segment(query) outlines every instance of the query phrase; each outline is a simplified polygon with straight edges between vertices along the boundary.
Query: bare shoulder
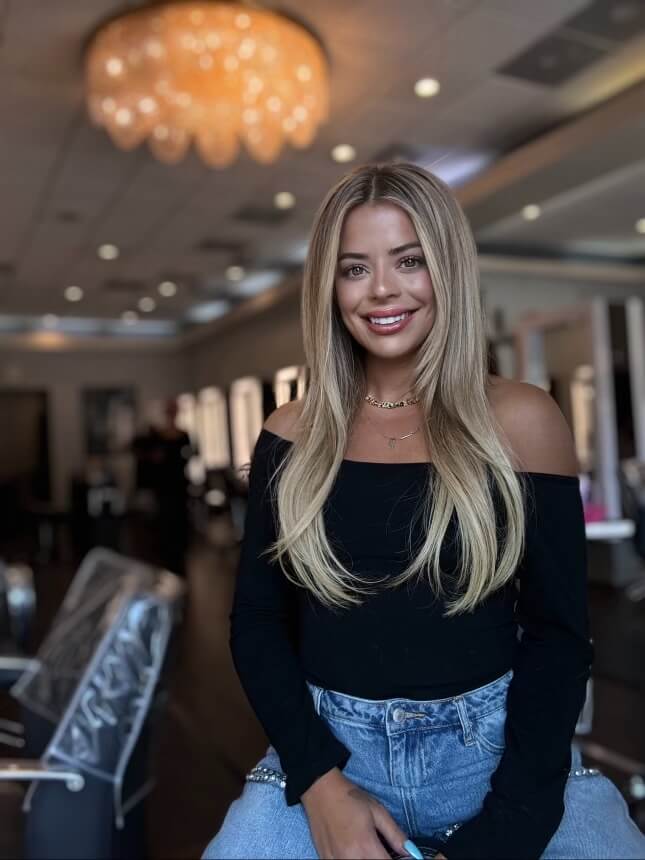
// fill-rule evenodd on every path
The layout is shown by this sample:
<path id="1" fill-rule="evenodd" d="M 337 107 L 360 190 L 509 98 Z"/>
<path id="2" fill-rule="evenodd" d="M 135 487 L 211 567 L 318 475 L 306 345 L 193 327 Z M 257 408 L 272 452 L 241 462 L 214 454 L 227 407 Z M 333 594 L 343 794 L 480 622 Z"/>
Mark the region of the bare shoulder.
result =
<path id="1" fill-rule="evenodd" d="M 298 425 L 302 410 L 303 404 L 303 400 L 294 400 L 286 403 L 274 410 L 266 419 L 263 426 L 268 430 L 290 441 L 294 441 L 299 431 Z"/>
<path id="2" fill-rule="evenodd" d="M 491 376 L 488 392 L 493 415 L 510 443 L 515 460 L 514 466 L 517 470 L 576 476 L 579 470 L 572 433 L 559 407 L 553 398 L 540 387 L 527 383 Z"/>

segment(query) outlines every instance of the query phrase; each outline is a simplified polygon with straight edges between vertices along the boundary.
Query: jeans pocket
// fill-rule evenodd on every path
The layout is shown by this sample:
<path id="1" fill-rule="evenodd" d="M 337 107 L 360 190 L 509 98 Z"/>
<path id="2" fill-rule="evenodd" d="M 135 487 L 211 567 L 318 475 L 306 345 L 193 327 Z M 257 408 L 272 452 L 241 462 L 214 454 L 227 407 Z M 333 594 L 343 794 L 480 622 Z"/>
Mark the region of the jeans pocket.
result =
<path id="1" fill-rule="evenodd" d="M 488 752 L 497 755 L 501 755 L 504 751 L 506 745 L 505 740 L 506 710 L 505 706 L 501 706 L 495 710 L 482 715 L 478 714 L 472 719 L 471 728 L 474 737 L 479 747 Z"/>

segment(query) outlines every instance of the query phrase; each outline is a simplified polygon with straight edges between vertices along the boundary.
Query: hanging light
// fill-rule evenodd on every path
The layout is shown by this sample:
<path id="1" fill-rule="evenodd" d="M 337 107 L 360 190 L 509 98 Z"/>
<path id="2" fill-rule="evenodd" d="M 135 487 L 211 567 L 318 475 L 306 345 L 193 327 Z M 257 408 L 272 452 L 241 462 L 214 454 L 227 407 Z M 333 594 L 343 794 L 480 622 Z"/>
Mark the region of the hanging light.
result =
<path id="1" fill-rule="evenodd" d="M 194 2 L 174 0 L 124 14 L 103 26 L 92 39 L 86 57 L 86 89 L 88 109 L 93 122 L 105 127 L 117 146 L 130 150 L 145 140 L 156 157 L 169 164 L 181 160 L 192 141 L 206 164 L 221 168 L 235 161 L 241 143 L 258 162 L 269 163 L 276 159 L 285 141 L 302 149 L 311 143 L 319 126 L 328 116 L 329 87 L 327 67 L 321 46 L 309 32 L 283 15 L 221 0 Z"/>

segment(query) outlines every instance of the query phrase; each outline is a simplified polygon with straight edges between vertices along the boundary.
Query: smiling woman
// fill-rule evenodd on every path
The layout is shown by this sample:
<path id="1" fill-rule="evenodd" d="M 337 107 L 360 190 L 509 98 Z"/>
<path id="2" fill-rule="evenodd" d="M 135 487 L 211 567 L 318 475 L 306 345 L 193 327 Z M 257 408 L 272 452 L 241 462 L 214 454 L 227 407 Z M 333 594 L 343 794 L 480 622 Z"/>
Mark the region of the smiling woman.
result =
<path id="1" fill-rule="evenodd" d="M 431 282 L 423 253 L 411 220 L 399 206 L 388 202 L 377 202 L 356 207 L 347 217 L 343 227 L 336 283 L 336 298 L 343 321 L 358 343 L 368 348 L 368 334 L 387 336 L 407 330 L 405 346 L 409 352 L 416 351 L 432 326 L 434 319 L 434 296 Z M 402 341 L 398 338 L 395 349 L 399 356 L 403 351 Z M 380 350 L 389 347 L 384 343 L 374 347 Z"/>
<path id="2" fill-rule="evenodd" d="M 555 402 L 542 389 L 489 376 L 475 244 L 463 212 L 448 187 L 434 176 L 410 163 L 358 167 L 329 191 L 316 216 L 305 268 L 302 296 L 303 341 L 311 378 L 304 400 L 286 404 L 269 416 L 255 447 L 249 481 L 249 503 L 231 621 L 231 651 L 240 680 L 272 746 L 248 774 L 246 788 L 232 806 L 204 857 L 381 858 L 440 854 L 448 858 L 645 857 L 645 840 L 630 819 L 618 790 L 601 774 L 583 767 L 571 741 L 583 703 L 593 655 L 589 639 L 584 522 L 572 436 Z"/>

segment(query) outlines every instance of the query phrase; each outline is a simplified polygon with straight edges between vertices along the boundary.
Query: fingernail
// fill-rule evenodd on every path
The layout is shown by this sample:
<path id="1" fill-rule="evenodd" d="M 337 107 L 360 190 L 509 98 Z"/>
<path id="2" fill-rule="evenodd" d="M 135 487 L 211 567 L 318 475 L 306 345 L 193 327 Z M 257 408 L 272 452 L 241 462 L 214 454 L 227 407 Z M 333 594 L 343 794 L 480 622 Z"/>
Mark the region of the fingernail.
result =
<path id="1" fill-rule="evenodd" d="M 411 840 L 407 840 L 404 844 L 404 847 L 407 853 L 418 860 L 424 860 L 423 856 L 420 850 Z"/>

